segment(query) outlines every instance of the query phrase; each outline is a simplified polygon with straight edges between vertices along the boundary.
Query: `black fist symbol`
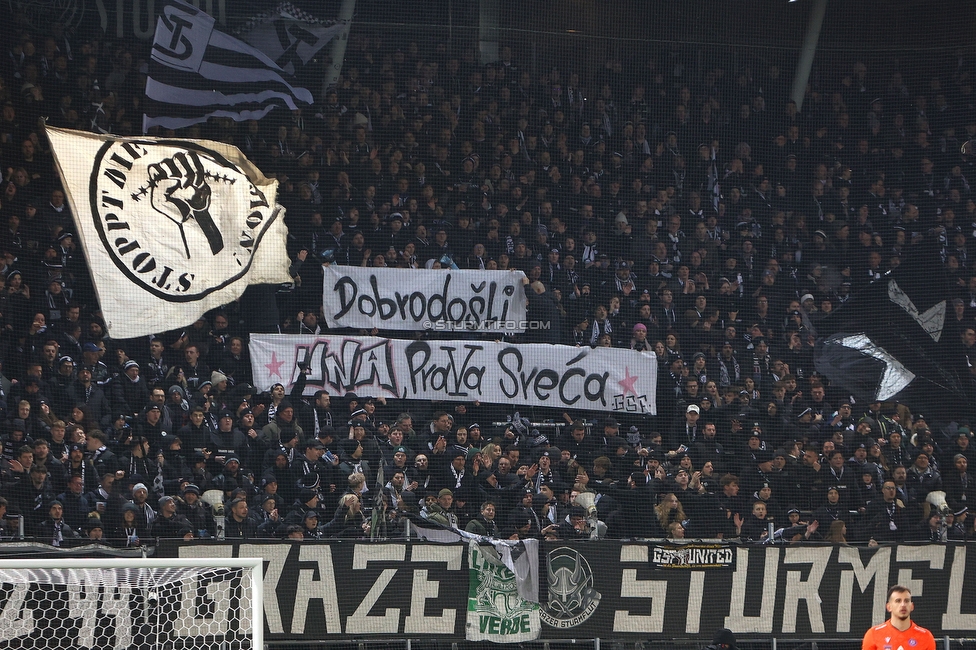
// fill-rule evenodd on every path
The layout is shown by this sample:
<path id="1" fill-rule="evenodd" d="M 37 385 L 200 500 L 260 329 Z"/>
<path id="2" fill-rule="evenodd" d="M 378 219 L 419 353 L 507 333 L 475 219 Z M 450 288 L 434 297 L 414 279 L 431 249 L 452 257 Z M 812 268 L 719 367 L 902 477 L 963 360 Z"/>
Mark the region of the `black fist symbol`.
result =
<path id="1" fill-rule="evenodd" d="M 211 191 L 202 162 L 196 152 L 186 151 L 148 166 L 151 184 L 151 204 L 154 209 L 175 223 L 179 227 L 187 258 L 191 257 L 184 227 L 187 221 L 193 219 L 202 230 L 214 255 L 218 254 L 224 247 L 223 237 L 210 213 Z"/>

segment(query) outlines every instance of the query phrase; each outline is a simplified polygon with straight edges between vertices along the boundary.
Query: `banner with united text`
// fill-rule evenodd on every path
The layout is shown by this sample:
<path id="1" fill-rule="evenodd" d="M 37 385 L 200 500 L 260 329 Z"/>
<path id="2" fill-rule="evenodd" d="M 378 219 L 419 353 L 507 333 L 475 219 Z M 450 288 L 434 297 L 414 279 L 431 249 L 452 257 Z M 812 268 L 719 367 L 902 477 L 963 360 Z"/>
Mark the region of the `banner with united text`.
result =
<path id="1" fill-rule="evenodd" d="M 772 637 L 794 640 L 849 639 L 858 643 L 868 627 L 884 622 L 888 587 L 894 584 L 910 585 L 915 608 L 911 619 L 940 637 L 971 638 L 976 634 L 976 557 L 971 544 L 908 544 L 861 547 L 822 544 L 714 546 L 700 567 L 690 560 L 681 570 L 654 560 L 662 545 L 653 541 L 541 541 L 539 563 L 541 638 L 640 641 L 694 640 L 706 644 L 718 628 L 729 628 L 740 638 L 767 641 Z M 451 642 L 469 639 L 471 549 L 468 545 L 410 542 L 400 539 L 385 543 L 346 540 L 201 544 L 168 539 L 158 546 L 159 556 L 188 558 L 265 557 L 265 638 L 278 642 L 397 638 L 431 638 Z M 505 592 L 510 613 L 517 605 L 510 585 L 492 584 L 482 590 L 484 596 Z M 484 618 L 485 629 L 512 632 L 514 619 Z M 518 616 L 519 631 L 526 620 Z"/>

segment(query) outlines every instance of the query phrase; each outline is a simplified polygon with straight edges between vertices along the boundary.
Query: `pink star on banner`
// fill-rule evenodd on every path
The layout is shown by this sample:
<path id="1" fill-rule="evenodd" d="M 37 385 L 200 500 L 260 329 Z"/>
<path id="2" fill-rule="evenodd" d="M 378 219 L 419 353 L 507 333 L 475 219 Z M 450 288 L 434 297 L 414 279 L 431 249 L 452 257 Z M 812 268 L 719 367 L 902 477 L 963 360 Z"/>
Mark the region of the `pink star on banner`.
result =
<path id="1" fill-rule="evenodd" d="M 281 379 L 280 368 L 284 365 L 284 361 L 279 361 L 277 360 L 275 352 L 272 352 L 272 358 L 270 363 L 265 365 L 269 372 L 270 376 L 277 376 Z"/>
<path id="2" fill-rule="evenodd" d="M 630 376 L 629 367 L 625 367 L 625 378 L 616 382 L 623 388 L 623 394 L 631 393 L 636 397 L 638 396 L 634 386 L 639 377 L 635 376 Z"/>

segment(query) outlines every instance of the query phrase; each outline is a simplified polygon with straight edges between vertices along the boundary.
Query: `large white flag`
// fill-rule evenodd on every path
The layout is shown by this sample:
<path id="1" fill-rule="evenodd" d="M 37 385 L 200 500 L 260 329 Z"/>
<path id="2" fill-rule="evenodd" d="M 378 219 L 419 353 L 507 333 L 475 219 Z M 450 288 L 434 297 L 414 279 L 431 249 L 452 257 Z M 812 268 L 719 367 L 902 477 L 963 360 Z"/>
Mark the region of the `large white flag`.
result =
<path id="1" fill-rule="evenodd" d="M 76 217 L 80 237 L 109 333 L 119 339 L 146 335 L 188 325 L 209 310 L 237 299 L 248 285 L 290 282 L 283 209 L 276 202 L 277 181 L 265 177 L 236 147 L 212 141 L 117 137 L 50 128 L 46 130 L 70 206 Z"/>

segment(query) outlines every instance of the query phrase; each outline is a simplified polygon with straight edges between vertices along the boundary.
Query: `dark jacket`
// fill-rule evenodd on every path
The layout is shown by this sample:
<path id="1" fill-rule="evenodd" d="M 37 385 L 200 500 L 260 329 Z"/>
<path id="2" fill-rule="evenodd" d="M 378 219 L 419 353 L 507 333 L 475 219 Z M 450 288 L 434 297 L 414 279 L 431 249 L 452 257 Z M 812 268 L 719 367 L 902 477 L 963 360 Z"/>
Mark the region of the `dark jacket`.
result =
<path id="1" fill-rule="evenodd" d="M 184 502 L 178 503 L 178 513 L 189 521 L 193 533 L 196 538 L 206 538 L 213 537 L 216 533 L 216 523 L 210 506 L 204 502 L 198 501 L 196 505 L 190 506 Z"/>
<path id="2" fill-rule="evenodd" d="M 80 534 L 73 529 L 64 519 L 61 520 L 59 530 L 57 523 L 50 519 L 46 519 L 38 525 L 35 536 L 38 541 L 63 547 L 68 547 L 76 544 L 81 538 Z M 55 543 L 56 536 L 60 536 L 60 539 Z"/>
<path id="3" fill-rule="evenodd" d="M 233 515 L 226 516 L 224 533 L 226 539 L 253 539 L 257 537 L 257 524 L 251 517 L 246 517 L 243 522 L 238 522 Z"/>
<path id="4" fill-rule="evenodd" d="M 163 539 L 175 539 L 182 538 L 188 533 L 194 532 L 193 528 L 189 520 L 184 516 L 177 513 L 170 517 L 157 516 L 152 525 L 150 533 L 152 537 Z"/>
<path id="5" fill-rule="evenodd" d="M 498 537 L 499 535 L 499 528 L 494 520 L 489 521 L 480 515 L 470 521 L 465 528 L 465 531 L 476 535 Z"/>
<path id="6" fill-rule="evenodd" d="M 896 542 L 905 540 L 910 533 L 911 522 L 908 513 L 908 508 L 896 500 L 888 504 L 881 496 L 869 504 L 863 520 L 864 524 L 862 535 L 864 539 L 873 539 L 879 542 Z"/>

